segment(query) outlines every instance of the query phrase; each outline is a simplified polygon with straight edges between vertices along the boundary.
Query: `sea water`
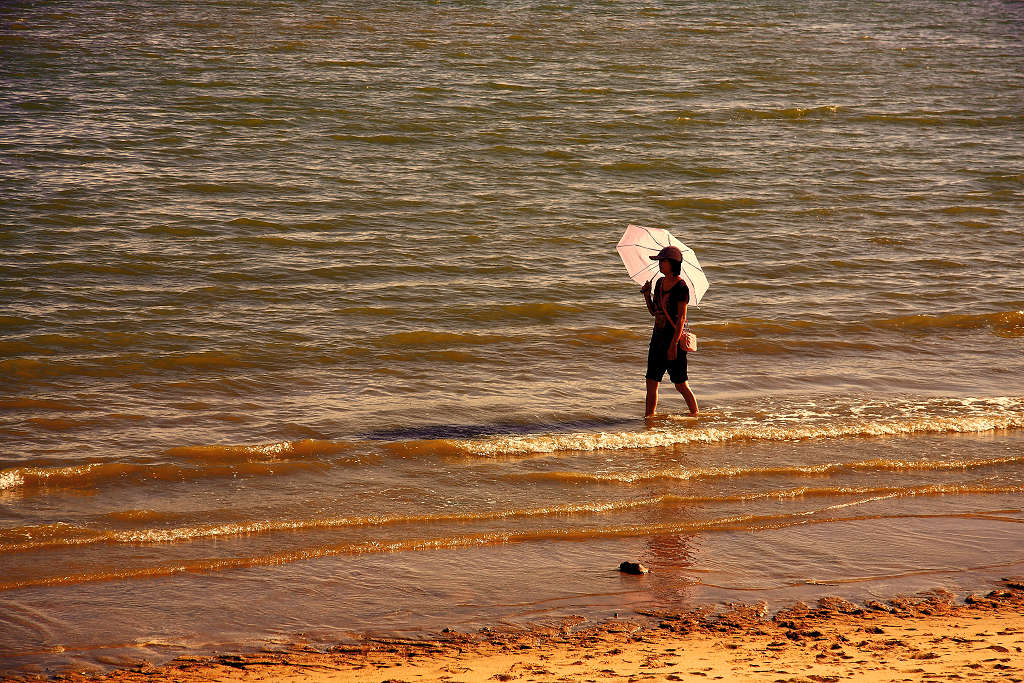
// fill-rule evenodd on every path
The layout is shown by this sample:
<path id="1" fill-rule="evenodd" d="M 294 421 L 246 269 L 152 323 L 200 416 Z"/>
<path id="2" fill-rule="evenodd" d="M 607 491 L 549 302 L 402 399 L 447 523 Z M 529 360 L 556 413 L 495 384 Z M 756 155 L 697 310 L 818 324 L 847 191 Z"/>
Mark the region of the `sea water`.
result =
<path id="1" fill-rule="evenodd" d="M 967 593 L 1024 570 L 1024 284 L 1023 5 L 1010 2 L 740 2 L 208 2 L 12 1 L 0 8 L 0 669 L 98 667 L 296 640 L 325 644 L 367 633 L 414 634 L 580 617 L 590 622 L 650 610 L 764 601 L 772 607 L 833 593 L 861 600 L 935 588 Z M 655 419 L 643 422 L 645 358 L 652 320 L 613 248 L 628 222 L 666 228 L 695 251 L 712 286 L 688 316 L 701 348 L 689 356 L 690 383 L 703 409 L 697 420 L 667 383 Z M 637 579 L 615 571 L 621 560 L 641 560 L 653 573 Z"/>

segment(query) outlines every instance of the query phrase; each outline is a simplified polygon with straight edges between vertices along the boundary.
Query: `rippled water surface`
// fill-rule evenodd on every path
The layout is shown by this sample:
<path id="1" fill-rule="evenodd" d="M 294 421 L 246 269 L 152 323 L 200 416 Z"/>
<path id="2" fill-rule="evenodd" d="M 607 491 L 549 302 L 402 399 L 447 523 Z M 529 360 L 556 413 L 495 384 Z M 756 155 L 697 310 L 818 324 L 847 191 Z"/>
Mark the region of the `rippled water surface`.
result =
<path id="1" fill-rule="evenodd" d="M 5 667 L 106 666 L 306 636 L 326 643 L 367 631 L 403 633 L 614 613 L 741 600 L 778 604 L 834 592 L 858 599 L 937 587 L 968 591 L 1021 569 L 1024 474 L 1024 201 L 1024 7 L 1015 2 L 791 3 L 439 3 L 14 1 L 0 7 L 0 654 Z M 712 287 L 688 317 L 701 342 L 688 367 L 703 415 L 693 420 L 669 384 L 654 420 L 641 420 L 649 314 L 613 248 L 628 222 L 666 228 L 696 251 Z M 629 581 L 613 570 L 623 558 L 651 564 L 652 575 Z"/>

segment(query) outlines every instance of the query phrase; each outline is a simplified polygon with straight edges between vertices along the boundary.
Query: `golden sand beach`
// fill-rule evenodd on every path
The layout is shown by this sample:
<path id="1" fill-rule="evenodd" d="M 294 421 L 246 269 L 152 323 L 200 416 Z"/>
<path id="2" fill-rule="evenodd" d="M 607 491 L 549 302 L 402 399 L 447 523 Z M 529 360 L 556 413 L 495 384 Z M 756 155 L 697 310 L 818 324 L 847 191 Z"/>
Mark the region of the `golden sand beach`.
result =
<path id="1" fill-rule="evenodd" d="M 103 675 L 73 673 L 60 677 L 65 681 L 168 682 L 184 683 L 254 681 L 387 683 L 433 681 L 473 683 L 495 681 L 756 681 L 789 682 L 958 680 L 1013 682 L 1024 681 L 1024 579 L 1009 579 L 987 595 L 973 594 L 961 602 L 945 591 L 858 605 L 839 598 L 822 598 L 816 606 L 797 604 L 769 618 L 759 606 L 735 605 L 725 612 L 646 613 L 646 621 L 620 620 L 582 629 L 568 622 L 560 627 L 517 631 L 485 629 L 473 634 L 447 632 L 426 640 L 372 638 L 324 651 L 297 644 L 291 650 L 204 658 L 182 658 L 157 667 L 147 665 Z"/>

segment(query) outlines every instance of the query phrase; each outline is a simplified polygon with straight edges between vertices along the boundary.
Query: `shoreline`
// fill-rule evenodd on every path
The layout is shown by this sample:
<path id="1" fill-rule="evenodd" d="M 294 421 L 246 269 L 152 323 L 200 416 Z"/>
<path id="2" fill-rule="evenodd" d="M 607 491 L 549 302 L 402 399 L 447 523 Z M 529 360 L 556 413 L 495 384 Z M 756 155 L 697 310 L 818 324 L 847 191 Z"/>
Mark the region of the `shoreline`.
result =
<path id="1" fill-rule="evenodd" d="M 985 595 L 973 594 L 961 602 L 944 590 L 857 605 L 839 597 L 822 597 L 814 607 L 799 602 L 770 617 L 762 605 L 730 604 L 724 613 L 707 608 L 684 612 L 641 612 L 636 617 L 580 627 L 580 621 L 568 620 L 559 626 L 518 630 L 485 628 L 475 633 L 447 631 L 425 639 L 363 637 L 357 644 L 318 649 L 299 643 L 285 650 L 179 658 L 154 667 L 148 664 L 104 673 L 63 673 L 48 678 L 30 674 L 1 680 L 38 680 L 184 683 L 253 681 L 257 680 L 367 683 L 429 681 L 473 683 L 487 681 L 688 681 L 731 680 L 787 682 L 962 680 L 1024 682 L 1024 577 L 1003 580 L 1000 586 Z"/>

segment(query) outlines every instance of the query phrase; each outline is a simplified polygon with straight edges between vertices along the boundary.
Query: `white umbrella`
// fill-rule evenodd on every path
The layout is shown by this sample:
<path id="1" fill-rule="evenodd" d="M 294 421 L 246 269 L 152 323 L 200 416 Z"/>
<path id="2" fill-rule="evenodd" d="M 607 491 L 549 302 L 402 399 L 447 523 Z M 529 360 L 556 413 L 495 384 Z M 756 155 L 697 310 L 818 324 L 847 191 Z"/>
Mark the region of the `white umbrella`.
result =
<path id="1" fill-rule="evenodd" d="M 674 246 L 680 249 L 683 258 L 680 276 L 686 283 L 691 295 L 689 304 L 697 305 L 708 288 L 709 284 L 693 250 L 682 243 L 664 229 L 652 228 L 629 224 L 616 248 L 624 263 L 631 279 L 641 285 L 660 275 L 659 262 L 649 258 L 657 255 L 665 246 Z"/>

